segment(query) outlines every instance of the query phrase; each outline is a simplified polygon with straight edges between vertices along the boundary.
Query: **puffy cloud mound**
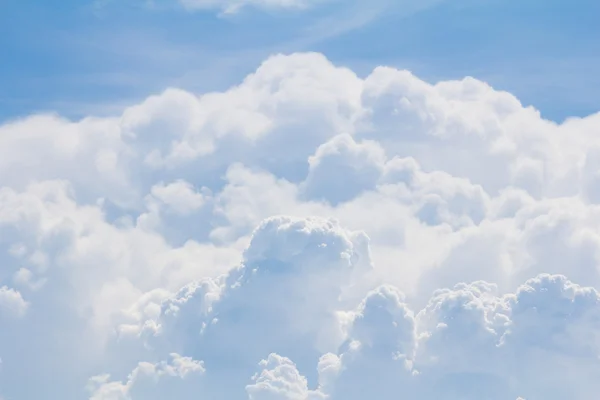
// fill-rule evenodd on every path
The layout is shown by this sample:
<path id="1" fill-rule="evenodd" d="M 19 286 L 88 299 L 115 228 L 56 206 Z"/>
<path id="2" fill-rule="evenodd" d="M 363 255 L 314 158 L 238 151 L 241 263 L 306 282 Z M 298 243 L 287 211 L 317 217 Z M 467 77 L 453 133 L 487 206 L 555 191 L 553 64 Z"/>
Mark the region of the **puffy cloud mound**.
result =
<path id="1" fill-rule="evenodd" d="M 177 354 L 172 354 L 170 362 L 162 362 L 155 364 L 141 361 L 136 368 L 131 372 L 126 383 L 109 381 L 109 375 L 96 376 L 90 379 L 88 389 L 91 393 L 90 400 L 114 400 L 135 398 L 154 399 L 163 399 L 172 396 L 179 398 L 192 398 L 195 392 L 201 389 L 200 383 L 204 369 L 201 363 L 190 358 L 181 356 Z"/>
<path id="2" fill-rule="evenodd" d="M 385 160 L 385 151 L 375 142 L 356 143 L 350 135 L 338 135 L 318 148 L 315 155 L 309 158 L 310 169 L 305 184 L 306 197 L 327 200 L 335 204 L 345 201 L 351 200 L 363 191 L 374 189 L 377 182 L 383 171 Z"/>
<path id="3" fill-rule="evenodd" d="M 242 395 L 245 384 L 255 369 L 257 361 L 273 352 L 286 354 L 302 365 L 312 366 L 324 352 L 335 350 L 343 340 L 343 327 L 340 323 L 340 312 L 349 302 L 346 292 L 351 291 L 355 279 L 370 269 L 368 242 L 365 234 L 345 231 L 333 220 L 273 217 L 261 224 L 254 233 L 241 265 L 217 280 L 205 280 L 189 285 L 174 296 L 160 303 L 161 313 L 154 319 L 141 321 L 141 327 L 133 331 L 149 345 L 160 352 L 175 348 L 180 352 L 203 358 L 211 378 L 207 385 L 215 391 L 210 393 L 212 398 L 230 398 Z"/>
<path id="4" fill-rule="evenodd" d="M 2 313 L 14 316 L 23 316 L 27 310 L 28 304 L 23 298 L 20 292 L 16 291 L 5 286 L 0 288 L 0 310 L 2 310 Z"/>
<path id="5" fill-rule="evenodd" d="M 504 399 L 523 394 L 528 398 L 547 398 L 556 399 L 572 396 L 584 398 L 597 389 L 596 378 L 600 372 L 597 362 L 598 344 L 596 339 L 575 338 L 580 333 L 597 331 L 597 306 L 600 296 L 596 290 L 575 285 L 562 276 L 540 275 L 519 288 L 516 293 L 497 296 L 495 286 L 481 282 L 457 285 L 454 289 L 441 290 L 432 297 L 427 306 L 414 316 L 393 288 L 383 287 L 369 295 L 356 311 L 346 348 L 341 354 L 324 357 L 319 365 L 323 378 L 323 393 L 334 399 L 359 399 L 368 396 L 388 396 L 392 393 L 401 393 L 408 398 L 443 398 L 454 399 L 473 398 Z"/>
<path id="6" fill-rule="evenodd" d="M 246 387 L 249 400 L 273 400 L 277 399 L 284 400 L 303 400 L 325 398 L 314 392 L 310 392 L 307 388 L 307 382 L 306 378 L 300 375 L 294 363 L 287 358 L 274 354 L 270 354 L 266 360 L 261 361 L 260 366 L 264 368 L 260 374 L 256 374 L 253 378 L 254 382 Z"/>
<path id="7" fill-rule="evenodd" d="M 600 113 L 559 123 L 543 119 L 533 107 L 525 107 L 514 97 L 473 78 L 429 84 L 407 72 L 381 66 L 363 78 L 315 53 L 272 56 L 236 86 L 222 92 L 198 94 L 171 88 L 107 118 L 88 117 L 75 122 L 56 115 L 34 115 L 0 124 L 0 395 L 8 399 L 55 398 L 67 399 L 351 399 L 403 397 L 409 399 L 589 399 L 599 390 L 600 212 L 598 190 Z M 245 2 L 204 2 L 199 6 L 225 9 Z"/>

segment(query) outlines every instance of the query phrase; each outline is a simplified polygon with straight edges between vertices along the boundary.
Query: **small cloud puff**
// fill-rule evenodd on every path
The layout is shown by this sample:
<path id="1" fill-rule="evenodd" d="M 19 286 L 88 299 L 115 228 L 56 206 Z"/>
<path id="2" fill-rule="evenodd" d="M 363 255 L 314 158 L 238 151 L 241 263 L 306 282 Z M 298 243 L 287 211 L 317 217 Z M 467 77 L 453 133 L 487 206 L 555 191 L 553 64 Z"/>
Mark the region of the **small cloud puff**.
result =
<path id="1" fill-rule="evenodd" d="M 168 208 L 168 210 L 180 215 L 184 216 L 191 213 L 204 205 L 205 201 L 205 197 L 202 193 L 198 193 L 189 183 L 181 180 L 179 180 L 167 185 L 160 183 L 152 187 L 150 191 L 152 199 L 155 199 Z"/>
<path id="2" fill-rule="evenodd" d="M 24 316 L 29 306 L 28 302 L 25 301 L 20 292 L 10 288 L 4 286 L 0 288 L 0 315 L 4 314 L 4 315 L 20 317 Z"/>
<path id="3" fill-rule="evenodd" d="M 260 373 L 255 375 L 252 379 L 254 382 L 246 387 L 249 400 L 309 400 L 326 399 L 317 392 L 310 392 L 307 387 L 307 379 L 299 373 L 294 363 L 288 359 L 275 354 L 270 354 L 266 360 L 261 361 L 260 367 L 264 368 Z"/>

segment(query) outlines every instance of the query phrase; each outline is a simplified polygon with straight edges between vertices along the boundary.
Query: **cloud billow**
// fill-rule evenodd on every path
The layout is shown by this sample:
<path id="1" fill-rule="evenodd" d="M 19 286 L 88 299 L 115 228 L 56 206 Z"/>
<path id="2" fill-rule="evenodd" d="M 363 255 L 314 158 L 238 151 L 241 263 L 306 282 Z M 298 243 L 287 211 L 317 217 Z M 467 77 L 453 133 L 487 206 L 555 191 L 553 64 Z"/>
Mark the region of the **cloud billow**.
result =
<path id="1" fill-rule="evenodd" d="M 514 96 L 472 78 L 428 84 L 408 72 L 381 66 L 363 78 L 313 52 L 272 56 L 238 85 L 222 92 L 198 94 L 172 88 L 125 109 L 120 115 L 71 121 L 56 115 L 34 115 L 0 125 L 0 359 L 0 395 L 8 399 L 45 398 L 109 400 L 118 399 L 345 399 L 382 398 L 435 399 L 587 399 L 600 388 L 598 325 L 600 232 L 596 190 L 600 113 L 559 123 L 543 119 L 535 108 L 523 106 Z"/>

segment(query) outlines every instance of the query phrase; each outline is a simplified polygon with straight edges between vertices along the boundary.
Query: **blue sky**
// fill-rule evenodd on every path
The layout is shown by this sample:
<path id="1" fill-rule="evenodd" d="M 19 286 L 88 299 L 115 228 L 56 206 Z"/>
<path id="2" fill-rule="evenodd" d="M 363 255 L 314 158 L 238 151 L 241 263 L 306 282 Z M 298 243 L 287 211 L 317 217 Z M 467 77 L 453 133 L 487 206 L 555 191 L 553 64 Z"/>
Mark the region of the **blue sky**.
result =
<path id="1" fill-rule="evenodd" d="M 410 69 L 423 79 L 431 81 L 471 75 L 515 94 L 526 104 L 536 105 L 548 119 L 560 120 L 571 115 L 587 115 L 600 109 L 600 78 L 597 73 L 600 67 L 600 26 L 596 22 L 600 4 L 592 0 L 569 2 L 558 0 L 480 0 L 434 1 L 420 9 L 410 6 L 411 2 L 382 0 L 365 2 L 334 1 L 308 10 L 260 10 L 245 8 L 234 15 L 222 16 L 212 10 L 186 10 L 176 2 L 163 0 L 150 5 L 143 0 L 105 1 L 101 2 L 79 1 L 3 0 L 0 18 L 2 60 L 0 67 L 0 118 L 5 120 L 39 111 L 56 111 L 70 117 L 111 114 L 171 85 L 198 92 L 224 89 L 240 80 L 270 54 L 277 52 L 316 51 L 324 53 L 330 60 L 364 74 L 381 64 Z"/>

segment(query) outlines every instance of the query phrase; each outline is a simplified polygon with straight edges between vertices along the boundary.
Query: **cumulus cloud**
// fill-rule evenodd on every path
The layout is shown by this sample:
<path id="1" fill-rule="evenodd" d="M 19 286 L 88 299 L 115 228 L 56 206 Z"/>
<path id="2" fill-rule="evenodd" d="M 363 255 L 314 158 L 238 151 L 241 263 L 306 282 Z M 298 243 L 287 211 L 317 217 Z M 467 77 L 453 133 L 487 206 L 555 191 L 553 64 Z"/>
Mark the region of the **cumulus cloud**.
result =
<path id="1" fill-rule="evenodd" d="M 7 314 L 11 316 L 23 316 L 27 310 L 28 304 L 23 298 L 20 292 L 10 288 L 4 286 L 0 288 L 0 309 L 3 314 Z"/>
<path id="2" fill-rule="evenodd" d="M 202 377 L 205 371 L 201 362 L 175 354 L 170 354 L 171 359 L 154 364 L 146 362 L 140 362 L 136 368 L 129 375 L 126 382 L 109 381 L 110 377 L 106 375 L 97 376 L 90 379 L 88 389 L 91 393 L 90 400 L 115 400 L 136 398 L 153 399 L 163 399 L 173 396 L 180 398 L 193 398 L 195 391 L 199 390 Z"/>
<path id="3" fill-rule="evenodd" d="M 309 391 L 307 387 L 307 381 L 305 377 L 299 374 L 295 364 L 290 359 L 274 354 L 270 354 L 268 358 L 259 364 L 263 369 L 260 373 L 255 375 L 252 379 L 253 383 L 245 387 L 250 400 L 307 400 L 324 399 L 318 393 Z"/>
<path id="4" fill-rule="evenodd" d="M 576 398 L 583 398 L 597 386 L 589 377 L 600 373 L 595 365 L 600 349 L 596 334 L 598 291 L 571 283 L 564 276 L 542 274 L 520 286 L 514 293 L 500 294 L 497 285 L 479 281 L 436 291 L 423 308 L 415 311 L 401 291 L 389 284 L 372 289 L 355 307 L 354 296 L 344 296 L 344 291 L 362 290 L 355 283 L 369 270 L 368 253 L 361 253 L 365 263 L 351 253 L 354 246 L 337 227 L 327 220 L 314 220 L 273 218 L 267 221 L 255 233 L 242 266 L 221 280 L 193 285 L 162 304 L 162 312 L 153 320 L 142 323 L 151 334 L 138 335 L 155 349 L 175 348 L 203 356 L 212 379 L 206 385 L 211 398 L 242 397 L 241 386 L 251 399 L 359 399 L 367 396 L 386 396 L 400 391 L 411 398 L 510 398 L 522 394 L 561 398 L 575 381 L 580 388 Z M 249 383 L 245 385 L 255 367 L 251 362 L 262 355 L 267 354 Z M 334 342 L 323 343 L 323 333 Z M 355 269 L 353 276 L 348 274 L 348 267 Z M 319 300 L 313 308 L 311 298 Z"/>
<path id="5" fill-rule="evenodd" d="M 477 398 L 501 399 L 516 398 L 519 393 L 527 396 L 556 399 L 571 395 L 583 399 L 596 390 L 597 384 L 592 377 L 598 377 L 597 343 L 579 343 L 569 332 L 594 331 L 596 309 L 599 296 L 595 290 L 574 285 L 561 276 L 540 275 L 519 288 L 516 293 L 498 296 L 493 285 L 480 282 L 444 290 L 434 295 L 427 306 L 415 315 L 403 301 L 401 294 L 392 287 L 382 287 L 369 294 L 353 314 L 347 341 L 338 354 L 325 354 L 318 363 L 319 380 L 316 391 L 308 391 L 305 377 L 300 375 L 291 360 L 273 354 L 260 364 L 266 368 L 254 378 L 255 384 L 248 386 L 249 391 L 283 399 L 307 398 L 358 399 L 370 396 L 385 397 L 401 392 L 407 398 L 431 399 L 444 398 L 452 399 Z M 577 352 L 582 345 L 587 351 Z M 528 333 L 520 334 L 522 328 Z"/>
<path id="6" fill-rule="evenodd" d="M 0 382 L 5 398 L 118 399 L 157 399 L 171 398 L 330 399 L 389 398 L 398 393 L 413 399 L 586 399 L 598 390 L 600 255 L 598 183 L 600 113 L 559 123 L 543 119 L 533 107 L 523 107 L 517 98 L 473 78 L 428 84 L 408 72 L 380 66 L 364 78 L 316 53 L 272 56 L 239 84 L 223 92 L 197 94 L 173 88 L 150 97 L 115 116 L 71 121 L 56 115 L 33 115 L 0 125 L 0 354 L 3 364 Z M 221 8 L 235 3 L 209 2 L 202 6 Z"/>
<path id="7" fill-rule="evenodd" d="M 356 143 L 350 135 L 343 134 L 333 138 L 318 148 L 314 156 L 310 157 L 308 161 L 310 167 L 304 189 L 306 197 L 326 200 L 335 204 L 355 198 L 360 192 L 374 189 L 378 179 L 382 173 L 385 161 L 385 151 L 375 142 Z"/>
<path id="8" fill-rule="evenodd" d="M 215 392 L 210 392 L 212 398 L 228 398 L 242 396 L 245 383 L 255 369 L 256 362 L 272 352 L 286 353 L 301 365 L 309 365 L 317 361 L 323 352 L 334 350 L 343 339 L 343 328 L 339 323 L 341 306 L 351 301 L 346 292 L 352 291 L 356 279 L 371 268 L 367 239 L 363 233 L 346 231 L 332 220 L 274 217 L 261 224 L 254 233 L 241 265 L 222 278 L 215 281 L 204 281 L 187 287 L 172 298 L 161 303 L 161 313 L 155 319 L 143 321 L 138 336 L 158 350 L 176 348 L 195 357 L 201 355 L 212 378 L 208 385 Z M 222 387 L 227 382 L 231 383 L 230 388 Z M 240 340 L 240 331 L 244 338 Z"/>
<path id="9" fill-rule="evenodd" d="M 155 199 L 162 204 L 163 204 L 171 211 L 180 215 L 186 215 L 202 207 L 205 201 L 205 197 L 201 193 L 197 193 L 189 183 L 180 180 L 166 185 L 163 183 L 159 183 L 151 188 L 151 200 Z"/>

